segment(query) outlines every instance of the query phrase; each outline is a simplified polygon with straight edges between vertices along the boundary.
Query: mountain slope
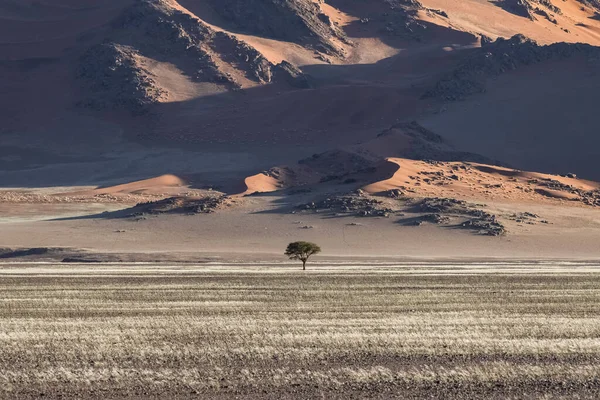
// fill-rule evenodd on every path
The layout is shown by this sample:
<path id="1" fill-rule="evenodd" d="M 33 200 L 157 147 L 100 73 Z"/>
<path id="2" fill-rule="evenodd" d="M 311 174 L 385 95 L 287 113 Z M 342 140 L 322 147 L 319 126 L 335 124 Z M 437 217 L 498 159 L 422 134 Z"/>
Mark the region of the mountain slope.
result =
<path id="1" fill-rule="evenodd" d="M 597 47 L 600 43 L 599 11 L 596 2 L 540 0 L 504 1 L 470 0 L 349 0 L 345 1 L 273 0 L 142 0 L 117 2 L 0 0 L 0 112 L 3 122 L 0 132 L 6 150 L 6 182 L 37 176 L 43 182 L 45 167 L 55 175 L 68 168 L 64 160 L 79 163 L 88 157 L 87 168 L 97 171 L 90 180 L 133 179 L 169 173 L 209 176 L 207 165 L 197 162 L 181 163 L 181 151 L 193 160 L 196 154 L 225 154 L 223 176 L 249 176 L 273 165 L 292 164 L 311 155 L 356 146 L 378 150 L 377 157 L 427 157 L 419 143 L 409 141 L 408 148 L 380 144 L 382 130 L 414 121 L 441 138 L 462 158 L 475 153 L 486 159 L 524 169 L 600 178 L 595 160 L 599 144 L 592 110 L 598 100 Z M 148 146 L 164 150 L 165 159 L 161 165 L 148 163 Z"/>

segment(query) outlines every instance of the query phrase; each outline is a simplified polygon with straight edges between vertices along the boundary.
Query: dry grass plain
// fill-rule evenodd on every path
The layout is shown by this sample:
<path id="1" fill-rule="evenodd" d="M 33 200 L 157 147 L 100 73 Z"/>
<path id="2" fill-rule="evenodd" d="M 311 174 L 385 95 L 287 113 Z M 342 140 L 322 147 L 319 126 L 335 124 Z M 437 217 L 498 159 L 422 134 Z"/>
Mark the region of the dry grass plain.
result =
<path id="1" fill-rule="evenodd" d="M 0 269 L 0 399 L 51 398 L 164 398 L 228 398 L 378 398 L 511 399 L 600 398 L 600 271 L 591 266 L 557 267 L 547 266 L 474 268 L 454 266 L 367 268 L 320 268 L 303 273 L 294 266 L 240 268 L 124 266 L 112 267 L 41 265 L 6 265 Z"/>

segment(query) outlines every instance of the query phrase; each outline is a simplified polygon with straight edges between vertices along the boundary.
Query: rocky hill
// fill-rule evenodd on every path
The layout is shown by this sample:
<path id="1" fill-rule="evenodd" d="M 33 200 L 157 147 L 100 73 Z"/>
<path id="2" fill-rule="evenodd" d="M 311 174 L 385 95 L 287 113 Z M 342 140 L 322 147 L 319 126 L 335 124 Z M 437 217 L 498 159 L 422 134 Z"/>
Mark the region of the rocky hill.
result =
<path id="1" fill-rule="evenodd" d="M 600 98 L 600 81 L 597 74 L 600 40 L 600 9 L 596 0 L 465 0 L 458 2 L 433 0 L 109 0 L 99 3 L 88 0 L 0 0 L 0 136 L 3 140 L 0 176 L 7 185 L 29 180 L 43 186 L 50 176 L 58 185 L 95 184 L 116 179 L 140 179 L 172 172 L 198 176 L 206 187 L 252 175 L 276 165 L 293 165 L 321 153 L 319 175 L 344 176 L 357 157 L 374 163 L 390 157 L 452 161 L 475 161 L 558 174 L 573 173 L 590 178 L 600 178 L 594 161 L 600 141 L 596 132 L 593 107 Z"/>
<path id="2" fill-rule="evenodd" d="M 493 42 L 483 42 L 482 47 L 475 50 L 463 59 L 458 67 L 436 84 L 435 88 L 425 94 L 425 97 L 438 97 L 448 100 L 459 100 L 473 94 L 485 92 L 485 81 L 507 72 L 514 71 L 520 67 L 553 61 L 567 60 L 573 58 L 581 58 L 583 62 L 596 66 L 600 58 L 600 47 L 596 47 L 585 44 L 557 43 L 544 46 L 540 46 L 534 41 L 521 35 L 516 35 L 509 39 L 500 38 Z"/>
<path id="3" fill-rule="evenodd" d="M 342 29 L 335 25 L 329 16 L 322 11 L 319 3 L 311 0 L 208 0 L 215 12 L 230 24 L 233 29 L 243 31 L 260 36 L 308 45 L 317 50 L 330 54 L 340 54 L 336 41 L 347 41 L 346 36 Z"/>
<path id="4" fill-rule="evenodd" d="M 212 83 L 226 90 L 238 90 L 248 86 L 272 83 L 277 80 L 289 82 L 297 78 L 301 73 L 287 62 L 277 66 L 270 62 L 258 51 L 247 43 L 228 33 L 216 30 L 197 18 L 179 9 L 176 4 L 166 0 L 141 0 L 126 9 L 110 23 L 110 30 L 104 34 L 103 43 L 93 46 L 80 58 L 77 73 L 89 89 L 89 96 L 84 103 L 98 108 L 123 107 L 134 112 L 142 112 L 145 106 L 165 100 L 168 96 L 169 88 L 160 85 L 160 78 L 143 66 L 153 61 L 171 63 L 194 82 Z"/>

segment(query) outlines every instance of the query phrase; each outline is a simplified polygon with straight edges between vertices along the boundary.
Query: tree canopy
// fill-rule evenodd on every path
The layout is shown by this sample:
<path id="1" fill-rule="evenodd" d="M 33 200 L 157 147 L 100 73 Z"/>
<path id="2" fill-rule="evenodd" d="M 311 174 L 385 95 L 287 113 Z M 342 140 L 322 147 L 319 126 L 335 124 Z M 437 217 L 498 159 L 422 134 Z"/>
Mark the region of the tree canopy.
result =
<path id="1" fill-rule="evenodd" d="M 285 252 L 285 255 L 294 260 L 298 260 L 302 261 L 303 265 L 303 270 L 307 269 L 306 268 L 306 263 L 310 256 L 317 254 L 321 252 L 321 248 L 317 244 L 309 242 L 301 241 L 297 241 L 289 244 Z"/>

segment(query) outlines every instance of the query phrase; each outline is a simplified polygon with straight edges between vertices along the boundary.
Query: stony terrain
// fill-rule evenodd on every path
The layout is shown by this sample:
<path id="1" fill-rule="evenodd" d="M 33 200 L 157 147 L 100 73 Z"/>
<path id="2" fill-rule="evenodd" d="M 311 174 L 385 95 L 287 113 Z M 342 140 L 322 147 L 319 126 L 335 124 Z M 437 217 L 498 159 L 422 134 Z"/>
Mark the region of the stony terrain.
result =
<path id="1" fill-rule="evenodd" d="M 227 204 L 228 198 L 225 196 L 207 196 L 202 198 L 188 197 L 171 197 L 161 200 L 140 203 L 130 209 L 119 211 L 117 215 L 123 215 L 127 217 L 143 217 L 147 215 L 176 214 L 194 214 L 211 213 Z"/>

